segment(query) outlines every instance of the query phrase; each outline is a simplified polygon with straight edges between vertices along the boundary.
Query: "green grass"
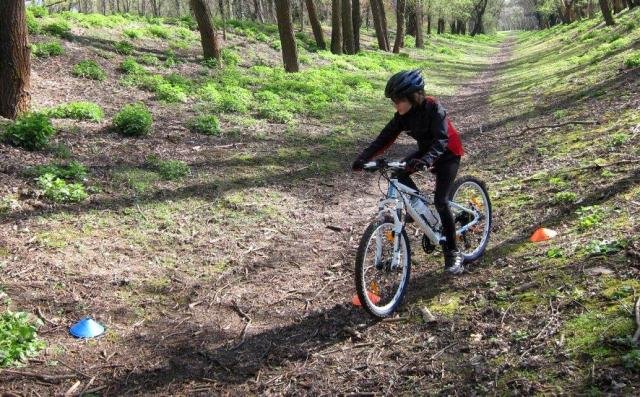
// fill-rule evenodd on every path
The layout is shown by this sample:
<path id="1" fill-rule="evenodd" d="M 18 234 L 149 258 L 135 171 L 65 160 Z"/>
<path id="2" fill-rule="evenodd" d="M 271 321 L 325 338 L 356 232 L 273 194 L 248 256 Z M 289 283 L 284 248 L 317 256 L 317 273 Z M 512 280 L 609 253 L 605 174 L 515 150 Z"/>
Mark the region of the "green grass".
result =
<path id="1" fill-rule="evenodd" d="M 43 112 L 52 118 L 62 118 L 80 120 L 86 120 L 98 122 L 104 118 L 104 112 L 100 106 L 92 102 L 87 102 L 82 101 L 78 102 L 72 102 L 58 105 Z"/>
<path id="2" fill-rule="evenodd" d="M 165 180 L 179 180 L 190 174 L 191 170 L 189 166 L 184 162 L 180 160 L 162 160 L 157 157 L 152 155 L 147 158 L 147 164 Z"/>
<path id="3" fill-rule="evenodd" d="M 37 44 L 32 44 L 32 52 L 36 57 L 41 58 L 45 58 L 53 56 L 58 56 L 64 54 L 64 49 L 59 41 L 53 41 L 45 42 Z"/>
<path id="4" fill-rule="evenodd" d="M 220 135 L 221 132 L 220 127 L 219 119 L 214 115 L 199 115 L 189 121 L 188 126 L 191 132 L 198 133 L 215 136 Z"/>
<path id="5" fill-rule="evenodd" d="M 74 66 L 72 70 L 72 75 L 78 77 L 102 81 L 106 79 L 106 73 L 98 63 L 92 60 L 83 60 Z"/>

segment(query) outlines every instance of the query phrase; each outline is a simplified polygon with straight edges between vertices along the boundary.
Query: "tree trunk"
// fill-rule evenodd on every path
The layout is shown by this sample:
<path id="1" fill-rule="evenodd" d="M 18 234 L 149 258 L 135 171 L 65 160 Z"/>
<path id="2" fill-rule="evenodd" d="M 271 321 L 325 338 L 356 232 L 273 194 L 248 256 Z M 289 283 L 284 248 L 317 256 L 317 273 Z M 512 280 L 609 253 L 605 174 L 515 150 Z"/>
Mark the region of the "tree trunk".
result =
<path id="1" fill-rule="evenodd" d="M 226 15 L 224 3 L 224 0 L 219 0 L 218 5 L 221 16 L 222 22 L 223 38 L 226 42 Z"/>
<path id="2" fill-rule="evenodd" d="M 21 0 L 0 1 L 0 28 L 0 77 L 0 116 L 13 119 L 30 108 L 30 57 L 31 53 L 28 43 L 25 2 Z M 14 21 L 8 24 L 4 21 Z"/>
<path id="3" fill-rule="evenodd" d="M 383 1 L 381 0 L 375 0 L 378 2 L 378 6 L 381 17 L 381 23 L 384 34 L 385 43 L 386 43 L 385 47 L 389 52 L 390 50 L 389 35 L 388 30 L 386 14 Z"/>
<path id="4" fill-rule="evenodd" d="M 423 27 L 423 15 L 422 0 L 416 0 L 415 10 L 416 28 L 416 48 L 424 48 Z"/>
<path id="5" fill-rule="evenodd" d="M 484 34 L 483 17 L 487 6 L 488 0 L 480 0 L 479 3 L 474 6 L 476 17 L 475 24 L 474 22 L 474 27 L 471 33 L 471 36 L 475 36 L 477 34 Z"/>
<path id="6" fill-rule="evenodd" d="M 331 52 L 335 54 L 342 54 L 342 38 L 341 5 L 341 0 L 332 0 L 332 15 L 331 13 L 332 24 Z"/>
<path id="7" fill-rule="evenodd" d="M 379 9 L 379 5 L 378 0 L 370 0 L 370 4 L 374 26 L 376 33 L 378 44 L 379 49 L 385 51 L 389 51 L 388 44 L 387 46 L 388 41 L 385 35 L 385 31 L 382 22 L 382 15 Z"/>
<path id="8" fill-rule="evenodd" d="M 431 14 L 428 14 L 427 17 L 427 34 L 430 35 L 431 35 L 431 24 L 432 18 Z"/>
<path id="9" fill-rule="evenodd" d="M 292 21 L 289 0 L 275 0 L 277 21 L 281 44 L 284 65 L 286 72 L 298 72 L 299 68 L 296 44 L 293 31 Z"/>
<path id="10" fill-rule="evenodd" d="M 215 29 L 212 23 L 212 16 L 208 4 L 203 0 L 190 0 L 190 5 L 196 19 L 200 33 L 203 50 L 204 59 L 215 59 L 220 61 L 220 51 L 217 40 Z"/>
<path id="11" fill-rule="evenodd" d="M 405 34 L 415 37 L 416 35 L 416 9 L 415 11 L 416 6 L 414 1 L 410 1 L 405 4 Z"/>
<path id="12" fill-rule="evenodd" d="M 621 0 L 613 0 L 613 10 L 615 14 L 619 13 L 623 8 Z"/>
<path id="13" fill-rule="evenodd" d="M 615 24 L 614 20 L 612 16 L 611 10 L 609 7 L 609 0 L 599 0 L 599 2 L 606 25 L 611 26 Z"/>
<path id="14" fill-rule="evenodd" d="M 438 34 L 442 34 L 445 33 L 445 23 L 444 19 L 440 18 L 438 19 L 437 32 Z"/>
<path id="15" fill-rule="evenodd" d="M 360 30 L 362 22 L 361 19 L 361 13 L 360 0 L 353 0 L 352 4 L 353 26 L 354 51 L 354 53 L 358 53 L 360 50 Z"/>
<path id="16" fill-rule="evenodd" d="M 299 8 L 300 26 L 300 32 L 303 32 L 304 30 L 304 0 L 300 0 L 299 3 Z"/>
<path id="17" fill-rule="evenodd" d="M 347 54 L 355 54 L 355 49 L 353 31 L 353 22 L 351 4 L 351 0 L 341 0 L 342 10 L 342 14 L 341 19 L 342 23 L 343 45 L 344 52 Z"/>
<path id="18" fill-rule="evenodd" d="M 393 53 L 399 53 L 401 47 L 403 42 L 404 34 L 404 28 L 405 4 L 406 6 L 405 0 L 397 0 L 397 30 L 394 44 Z"/>
<path id="19" fill-rule="evenodd" d="M 264 18 L 260 1 L 258 0 L 254 0 L 254 8 L 256 19 L 261 23 L 265 23 Z"/>
<path id="20" fill-rule="evenodd" d="M 310 22 L 316 42 L 318 48 L 323 50 L 326 49 L 326 45 L 324 39 L 322 28 L 320 22 L 318 18 L 314 0 L 306 0 L 306 7 Z"/>

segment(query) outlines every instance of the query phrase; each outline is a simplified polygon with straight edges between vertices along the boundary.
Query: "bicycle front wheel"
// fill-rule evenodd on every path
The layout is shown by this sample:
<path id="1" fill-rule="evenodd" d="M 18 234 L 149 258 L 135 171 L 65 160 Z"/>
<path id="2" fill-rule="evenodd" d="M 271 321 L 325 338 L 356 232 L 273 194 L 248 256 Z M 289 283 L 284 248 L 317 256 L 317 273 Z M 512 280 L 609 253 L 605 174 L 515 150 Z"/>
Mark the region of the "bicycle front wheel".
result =
<path id="1" fill-rule="evenodd" d="M 463 210 L 455 206 L 451 206 L 452 213 L 454 218 L 457 231 L 475 220 L 474 215 L 468 211 L 471 211 L 479 217 L 474 224 L 458 235 L 458 247 L 462 253 L 466 262 L 477 260 L 484 252 L 488 244 L 491 230 L 492 220 L 492 210 L 489 195 L 485 184 L 477 178 L 469 176 L 459 178 L 455 181 L 451 191 L 451 201 L 467 210 Z"/>
<path id="2" fill-rule="evenodd" d="M 362 305 L 368 313 L 377 318 L 384 318 L 390 316 L 402 302 L 407 289 L 410 273 L 410 247 L 408 237 L 404 229 L 397 237 L 393 230 L 394 224 L 393 219 L 386 219 L 380 222 L 374 222 L 369 225 L 361 239 L 356 258 L 355 281 L 358 297 Z"/>

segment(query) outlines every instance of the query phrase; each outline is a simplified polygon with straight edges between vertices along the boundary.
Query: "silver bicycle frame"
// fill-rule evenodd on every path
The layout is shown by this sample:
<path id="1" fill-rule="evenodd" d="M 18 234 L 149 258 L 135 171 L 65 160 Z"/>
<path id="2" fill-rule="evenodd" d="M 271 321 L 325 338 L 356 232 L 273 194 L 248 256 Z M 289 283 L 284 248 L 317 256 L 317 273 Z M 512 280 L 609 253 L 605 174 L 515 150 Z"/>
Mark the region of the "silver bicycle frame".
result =
<path id="1" fill-rule="evenodd" d="M 415 190 L 401 183 L 396 178 L 390 179 L 390 187 L 387 196 L 394 191 L 397 192 L 395 197 L 388 197 L 379 201 L 379 219 L 384 219 L 384 215 L 390 215 L 394 220 L 394 235 L 399 235 L 404 225 L 398 214 L 398 210 L 405 210 L 431 242 L 435 245 L 445 242 L 446 238 L 441 233 L 434 231 L 414 209 L 411 205 L 409 200 L 412 196 L 416 196 L 422 199 L 429 206 L 433 205 L 433 200 L 429 197 L 422 196 Z M 470 214 L 474 217 L 471 222 L 456 230 L 456 234 L 460 235 L 479 222 L 481 217 L 480 213 L 449 200 L 450 207 Z M 394 243 L 394 250 L 397 250 L 398 238 Z"/>

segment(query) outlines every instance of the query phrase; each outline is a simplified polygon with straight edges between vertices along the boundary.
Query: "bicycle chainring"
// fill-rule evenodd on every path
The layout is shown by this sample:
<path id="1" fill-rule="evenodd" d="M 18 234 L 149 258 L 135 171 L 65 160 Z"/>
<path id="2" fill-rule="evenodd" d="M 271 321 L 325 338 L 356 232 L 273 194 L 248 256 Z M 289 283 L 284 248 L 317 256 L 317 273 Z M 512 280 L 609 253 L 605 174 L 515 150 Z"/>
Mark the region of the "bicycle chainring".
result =
<path id="1" fill-rule="evenodd" d="M 435 251 L 436 247 L 426 235 L 423 235 L 421 244 L 423 249 L 425 253 L 429 254 Z"/>

